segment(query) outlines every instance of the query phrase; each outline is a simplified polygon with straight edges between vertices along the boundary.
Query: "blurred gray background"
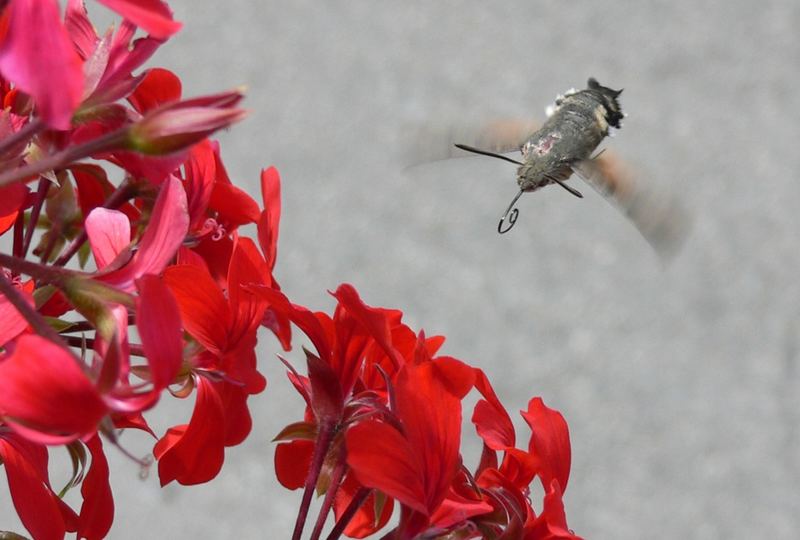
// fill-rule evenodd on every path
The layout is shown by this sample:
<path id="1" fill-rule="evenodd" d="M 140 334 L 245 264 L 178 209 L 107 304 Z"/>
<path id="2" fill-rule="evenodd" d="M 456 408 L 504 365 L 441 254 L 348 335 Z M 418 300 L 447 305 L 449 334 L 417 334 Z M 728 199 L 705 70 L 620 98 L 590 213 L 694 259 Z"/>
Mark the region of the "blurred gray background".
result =
<path id="1" fill-rule="evenodd" d="M 565 415 L 571 431 L 573 466 L 565 501 L 569 526 L 585 538 L 797 538 L 800 521 L 800 310 L 799 123 L 800 5 L 797 1 L 702 1 L 316 2 L 173 0 L 169 3 L 185 27 L 150 63 L 176 70 L 189 97 L 247 84 L 250 118 L 221 136 L 223 157 L 233 180 L 257 197 L 259 170 L 274 163 L 283 178 L 283 205 L 277 278 L 294 302 L 330 312 L 334 304 L 326 292 L 344 281 L 354 284 L 368 304 L 401 308 L 412 327 L 448 337 L 443 352 L 485 369 L 512 416 L 536 395 Z M 486 158 L 465 158 L 406 169 L 402 150 L 417 126 L 441 126 L 473 116 L 544 119 L 544 107 L 568 87 L 582 88 L 590 75 L 612 88 L 625 88 L 621 102 L 629 115 L 622 130 L 605 143 L 645 180 L 681 192 L 695 215 L 695 226 L 681 254 L 666 268 L 622 216 L 576 178 L 570 182 L 587 195 L 580 201 L 554 187 L 521 198 L 519 223 L 509 235 L 497 236 L 496 221 L 516 190 L 513 165 Z M 284 491 L 274 478 L 272 437 L 286 424 L 302 417 L 302 402 L 285 379 L 275 340 L 264 332 L 259 357 L 270 387 L 250 400 L 255 426 L 246 443 L 228 451 L 222 474 L 207 486 L 159 488 L 156 473 L 139 482 L 136 468 L 111 448 L 117 515 L 111 538 L 288 538 L 301 493 Z M 190 401 L 149 416 L 160 429 L 188 418 Z M 477 458 L 477 437 L 465 426 L 465 462 L 473 469 Z M 6 489 L 0 490 L 0 521 L 6 529 L 15 527 Z M 133 434 L 129 446 L 143 454 L 151 443 Z M 288 357 L 302 366 L 299 346 Z"/>

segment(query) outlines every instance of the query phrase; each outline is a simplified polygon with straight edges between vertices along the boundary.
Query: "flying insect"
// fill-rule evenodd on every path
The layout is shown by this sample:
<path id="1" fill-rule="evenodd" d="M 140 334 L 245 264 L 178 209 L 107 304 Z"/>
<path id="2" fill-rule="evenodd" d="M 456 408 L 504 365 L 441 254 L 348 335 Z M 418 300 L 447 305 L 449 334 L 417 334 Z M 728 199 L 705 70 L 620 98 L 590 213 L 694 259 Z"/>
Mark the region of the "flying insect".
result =
<path id="1" fill-rule="evenodd" d="M 576 197 L 584 197 L 578 190 L 565 183 L 575 173 L 624 213 L 660 255 L 667 257 L 673 254 L 683 241 L 689 226 L 688 215 L 676 198 L 653 189 L 646 189 L 623 170 L 614 160 L 602 155 L 604 150 L 594 153 L 613 127 L 618 130 L 624 117 L 619 100 L 622 90 L 615 90 L 601 85 L 593 78 L 589 78 L 586 89 L 579 90 L 572 89 L 557 97 L 554 104 L 547 109 L 548 119 L 540 128 L 530 132 L 530 124 L 518 123 L 498 123 L 478 135 L 483 148 L 456 142 L 455 147 L 465 151 L 498 158 L 518 165 L 517 174 L 518 192 L 498 223 L 498 233 L 505 234 L 516 224 L 519 211 L 514 205 L 523 193 L 535 191 L 549 185 L 558 185 Z M 519 150 L 522 157 L 520 161 L 501 154 Z"/>

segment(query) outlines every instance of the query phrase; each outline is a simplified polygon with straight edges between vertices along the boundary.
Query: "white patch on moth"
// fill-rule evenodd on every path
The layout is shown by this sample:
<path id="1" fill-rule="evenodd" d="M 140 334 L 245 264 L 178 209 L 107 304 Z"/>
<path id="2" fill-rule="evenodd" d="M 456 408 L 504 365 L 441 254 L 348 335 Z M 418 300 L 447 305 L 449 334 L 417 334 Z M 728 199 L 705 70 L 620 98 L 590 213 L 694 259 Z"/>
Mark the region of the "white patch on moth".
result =
<path id="1" fill-rule="evenodd" d="M 598 105 L 594 110 L 594 115 L 597 122 L 602 132 L 608 133 L 609 126 L 606 119 L 607 109 L 602 105 Z"/>
<path id="2" fill-rule="evenodd" d="M 580 91 L 573 87 L 568 90 L 564 93 L 556 96 L 554 104 L 548 105 L 545 109 L 545 113 L 547 117 L 552 116 L 555 112 L 559 110 L 563 102 L 566 98 L 575 95 Z"/>
<path id="3" fill-rule="evenodd" d="M 550 152 L 554 143 L 558 140 L 562 138 L 561 134 L 555 131 L 539 141 L 535 144 L 529 141 L 521 148 L 523 156 L 527 157 L 532 152 L 539 156 L 543 156 Z"/>

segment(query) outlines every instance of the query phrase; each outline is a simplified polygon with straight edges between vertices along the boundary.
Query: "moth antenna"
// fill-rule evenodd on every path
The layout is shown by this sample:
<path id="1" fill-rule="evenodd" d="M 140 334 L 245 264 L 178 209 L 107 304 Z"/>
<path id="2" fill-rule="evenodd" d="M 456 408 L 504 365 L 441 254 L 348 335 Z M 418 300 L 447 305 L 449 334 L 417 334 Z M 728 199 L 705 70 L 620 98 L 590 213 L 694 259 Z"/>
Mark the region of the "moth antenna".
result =
<path id="1" fill-rule="evenodd" d="M 458 148 L 466 151 L 499 159 L 503 160 L 519 165 L 523 165 L 523 163 L 508 157 L 490 151 L 484 150 L 461 144 L 457 144 L 453 145 Z"/>
<path id="2" fill-rule="evenodd" d="M 497 229 L 499 234 L 504 234 L 512 229 L 516 222 L 519 212 L 514 206 L 517 201 L 523 193 L 521 189 L 514 198 L 501 218 L 498 224 L 498 228 Z M 508 217 L 508 227 L 504 229 L 503 226 Z"/>

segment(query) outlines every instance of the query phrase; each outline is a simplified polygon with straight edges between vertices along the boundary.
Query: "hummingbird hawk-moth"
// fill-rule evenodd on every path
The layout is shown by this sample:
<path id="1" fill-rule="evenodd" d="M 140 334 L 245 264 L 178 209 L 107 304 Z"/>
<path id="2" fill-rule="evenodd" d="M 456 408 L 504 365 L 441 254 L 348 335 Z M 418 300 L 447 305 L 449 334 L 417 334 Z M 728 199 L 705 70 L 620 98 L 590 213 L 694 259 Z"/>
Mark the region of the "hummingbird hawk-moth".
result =
<path id="1" fill-rule="evenodd" d="M 600 85 L 594 78 L 589 78 L 586 89 L 578 91 L 573 89 L 558 97 L 553 105 L 548 108 L 548 119 L 539 129 L 532 128 L 530 124 L 518 122 L 493 123 L 476 134 L 480 146 L 458 143 L 454 146 L 466 151 L 498 158 L 518 165 L 517 178 L 519 190 L 498 224 L 498 233 L 507 233 L 516 223 L 519 212 L 515 205 L 522 193 L 534 191 L 555 183 L 577 197 L 584 197 L 579 191 L 565 183 L 575 173 L 623 212 L 661 256 L 668 256 L 674 253 L 683 239 L 688 227 L 688 216 L 676 198 L 650 188 L 646 189 L 623 170 L 617 161 L 601 155 L 604 151 L 593 154 L 612 128 L 620 128 L 624 116 L 618 99 L 622 91 Z M 522 162 L 501 154 L 519 150 L 522 156 Z"/>

